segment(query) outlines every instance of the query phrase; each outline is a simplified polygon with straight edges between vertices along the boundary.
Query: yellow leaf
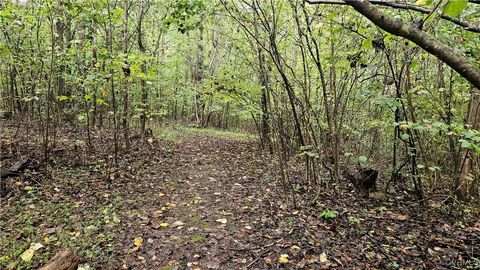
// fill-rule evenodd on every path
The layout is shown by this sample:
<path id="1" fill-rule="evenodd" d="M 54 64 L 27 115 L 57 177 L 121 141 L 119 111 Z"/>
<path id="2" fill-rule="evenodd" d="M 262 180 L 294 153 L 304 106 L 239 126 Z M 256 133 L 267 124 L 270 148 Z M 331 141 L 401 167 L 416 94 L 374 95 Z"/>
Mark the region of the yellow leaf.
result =
<path id="1" fill-rule="evenodd" d="M 324 251 L 320 256 L 320 262 L 324 263 L 328 261 L 327 256 Z"/>
<path id="2" fill-rule="evenodd" d="M 290 257 L 286 254 L 281 254 L 278 260 L 279 260 L 279 262 L 283 264 L 284 263 L 288 263 L 289 261 L 288 257 Z"/>
<path id="3" fill-rule="evenodd" d="M 74 231 L 69 233 L 72 237 L 73 238 L 77 238 L 80 234 L 80 232 L 76 232 Z"/>
<path id="4" fill-rule="evenodd" d="M 35 251 L 39 250 L 40 248 L 45 247 L 40 243 L 32 243 L 30 247 L 30 249 L 33 249 Z"/>
<path id="5" fill-rule="evenodd" d="M 164 197 L 166 194 L 163 193 L 159 193 L 159 197 Z"/>
<path id="6" fill-rule="evenodd" d="M 26 186 L 25 185 L 24 190 L 29 191 L 33 190 L 33 187 L 31 186 Z"/>
<path id="7" fill-rule="evenodd" d="M 44 239 L 44 242 L 48 244 L 50 241 L 50 239 L 47 235 Z"/>
<path id="8" fill-rule="evenodd" d="M 295 251 L 296 250 L 297 251 L 302 249 L 298 246 L 296 245 L 294 245 L 290 247 L 291 249 Z"/>
<path id="9" fill-rule="evenodd" d="M 25 250 L 20 256 L 22 260 L 26 262 L 30 262 L 34 254 L 34 250 L 32 248 L 28 248 L 30 249 Z"/>
<path id="10" fill-rule="evenodd" d="M 416 5 L 423 6 L 427 4 L 426 1 L 427 0 L 419 0 L 415 2 Z"/>
<path id="11" fill-rule="evenodd" d="M 167 223 L 160 223 L 160 225 L 159 223 L 160 227 L 167 227 L 170 225 Z"/>
<path id="12" fill-rule="evenodd" d="M 134 240 L 134 244 L 137 248 L 138 247 L 142 246 L 143 242 L 144 241 L 142 237 L 136 237 Z"/>

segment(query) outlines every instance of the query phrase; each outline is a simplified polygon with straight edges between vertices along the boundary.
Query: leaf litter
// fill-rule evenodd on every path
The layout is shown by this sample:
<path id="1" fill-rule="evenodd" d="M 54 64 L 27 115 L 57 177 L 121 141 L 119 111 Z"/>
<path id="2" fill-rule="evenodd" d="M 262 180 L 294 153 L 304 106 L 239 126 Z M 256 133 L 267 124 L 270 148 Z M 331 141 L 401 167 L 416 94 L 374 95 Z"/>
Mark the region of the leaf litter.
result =
<path id="1" fill-rule="evenodd" d="M 267 156 L 255 150 L 255 142 L 214 136 L 188 134 L 177 144 L 160 142 L 153 148 L 138 147 L 123 155 L 121 170 L 112 182 L 105 181 L 105 167 L 109 156 L 102 154 L 92 154 L 91 163 L 81 166 L 70 163 L 72 158 L 57 156 L 56 174 L 48 185 L 38 185 L 27 177 L 8 200 L 1 203 L 1 225 L 5 229 L 1 236 L 0 251 L 3 265 L 11 265 L 16 260 L 28 262 L 33 269 L 46 262 L 64 244 L 76 249 L 90 269 L 268 269 L 273 268 L 296 269 L 419 269 L 450 269 L 459 265 L 473 269 L 479 265 L 480 243 L 480 224 L 474 214 L 460 218 L 455 209 L 449 209 L 449 215 L 439 211 L 424 211 L 406 194 L 379 200 L 354 192 L 332 192 L 325 190 L 320 193 L 315 205 L 310 203 L 317 194 L 297 196 L 297 208 L 292 205 L 291 191 L 285 192 L 276 171 Z M 302 182 L 301 172 L 291 174 L 293 184 Z M 322 211 L 335 214 L 323 219 Z"/>

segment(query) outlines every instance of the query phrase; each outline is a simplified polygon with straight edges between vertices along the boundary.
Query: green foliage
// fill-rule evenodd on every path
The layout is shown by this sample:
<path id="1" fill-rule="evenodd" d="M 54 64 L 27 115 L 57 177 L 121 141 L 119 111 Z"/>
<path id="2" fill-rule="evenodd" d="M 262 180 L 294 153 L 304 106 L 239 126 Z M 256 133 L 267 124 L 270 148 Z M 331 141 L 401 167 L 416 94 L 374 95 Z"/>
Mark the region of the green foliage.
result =
<path id="1" fill-rule="evenodd" d="M 180 128 L 180 131 L 189 134 L 202 134 L 219 137 L 230 138 L 247 140 L 251 140 L 256 138 L 256 136 L 252 134 L 243 133 L 243 132 L 228 131 L 211 128 Z"/>
<path id="2" fill-rule="evenodd" d="M 360 223 L 360 219 L 358 217 L 350 216 L 349 215 L 348 219 L 350 226 L 355 226 L 359 224 Z"/>
<path id="3" fill-rule="evenodd" d="M 52 117 L 61 117 L 76 125 L 96 125 L 111 128 L 115 113 L 118 120 L 125 116 L 131 128 L 138 127 L 143 116 L 152 123 L 172 121 L 233 130 L 262 130 L 263 113 L 268 117 L 269 137 L 272 146 L 284 143 L 289 152 L 312 158 L 332 154 L 331 139 L 338 135 L 340 155 L 351 156 L 364 165 L 379 160 L 392 160 L 392 140 L 397 144 L 397 161 L 402 158 L 425 157 L 418 168 L 421 173 L 435 172 L 448 179 L 448 172 L 453 171 L 452 156 L 465 148 L 478 155 L 480 148 L 478 129 L 464 122 L 469 102 L 474 98 L 469 83 L 424 51 L 412 52 L 414 46 L 403 39 L 381 31 L 349 6 L 324 6 L 320 9 L 307 4 L 304 8 L 293 1 L 256 1 L 257 14 L 248 5 L 226 0 L 227 11 L 218 1 L 203 0 L 149 1 L 131 1 L 127 11 L 124 1 L 48 1 L 37 4 L 20 5 L 15 1 L 3 1 L 0 5 L 0 73 L 1 111 L 29 113 L 29 117 L 45 120 L 48 105 Z M 480 65 L 480 39 L 477 34 L 466 31 L 432 14 L 425 23 L 429 25 L 428 33 L 465 56 L 474 64 Z M 472 24 L 478 19 L 479 7 L 467 4 L 467 0 L 444 1 L 438 10 L 447 15 Z M 385 14 L 406 21 L 421 21 L 426 15 L 404 10 L 384 8 Z M 295 107 L 306 145 L 300 146 L 291 107 Z M 252 135 L 224 134 L 214 128 L 195 132 L 252 139 Z M 146 50 L 139 50 L 138 35 L 140 15 L 144 15 L 141 36 Z M 420 0 L 410 2 L 431 9 L 440 1 Z M 179 139 L 173 134 L 160 132 L 158 136 L 175 141 Z M 401 97 L 397 97 L 395 81 L 401 84 Z M 128 96 L 128 108 L 123 108 L 123 101 Z M 267 104 L 262 104 L 262 95 L 265 91 Z M 416 144 L 416 150 L 407 144 L 413 140 Z M 261 84 L 262 75 L 266 75 L 266 85 Z M 394 112 L 400 112 L 400 118 L 395 121 Z M 116 97 L 116 109 L 113 102 L 113 93 Z M 271 14 L 272 18 L 256 15 Z M 130 19 L 124 22 L 126 11 Z M 124 121 L 117 121 L 118 129 Z M 260 58 L 264 66 L 261 71 Z"/>
<path id="4" fill-rule="evenodd" d="M 184 33 L 196 29 L 203 29 L 202 20 L 200 13 L 205 9 L 205 5 L 203 0 L 178 0 L 173 2 L 172 0 L 171 11 L 168 17 L 164 21 L 164 23 L 167 27 L 174 23 L 180 33 Z"/>
<path id="5" fill-rule="evenodd" d="M 368 162 L 368 158 L 365 156 L 359 156 L 358 158 L 358 162 L 360 162 L 362 164 L 366 164 Z"/>
<path id="6" fill-rule="evenodd" d="M 457 17 L 464 11 L 467 6 L 468 2 L 468 0 L 450 0 L 452 1 L 448 1 L 444 8 L 444 14 L 445 14 L 452 17 Z"/>
<path id="7" fill-rule="evenodd" d="M 333 210 L 325 210 L 320 213 L 320 217 L 324 219 L 331 219 L 335 218 L 340 214 L 337 211 Z"/>

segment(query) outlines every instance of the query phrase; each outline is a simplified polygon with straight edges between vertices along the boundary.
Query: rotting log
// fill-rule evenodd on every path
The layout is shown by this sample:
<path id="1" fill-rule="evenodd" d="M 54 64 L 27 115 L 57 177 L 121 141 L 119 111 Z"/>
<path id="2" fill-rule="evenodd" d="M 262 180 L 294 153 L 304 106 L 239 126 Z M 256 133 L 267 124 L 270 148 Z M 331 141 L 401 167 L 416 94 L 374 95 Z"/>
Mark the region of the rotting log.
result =
<path id="1" fill-rule="evenodd" d="M 40 270 L 73 270 L 77 269 L 79 262 L 79 258 L 71 249 L 67 249 L 59 252 L 51 259 L 49 263 L 39 269 Z"/>
<path id="2" fill-rule="evenodd" d="M 7 186 L 5 179 L 9 177 L 18 175 L 18 174 L 28 166 L 31 160 L 27 158 L 28 159 L 24 159 L 17 162 L 12 166 L 5 172 L 2 172 L 0 176 L 0 198 L 6 196 L 9 192 L 10 191 Z"/>
<path id="3" fill-rule="evenodd" d="M 15 176 L 19 174 L 21 171 L 27 167 L 31 160 L 27 158 L 28 159 L 24 159 L 17 162 L 12 166 L 5 172 L 1 174 L 1 179 L 4 179 L 11 176 Z"/>

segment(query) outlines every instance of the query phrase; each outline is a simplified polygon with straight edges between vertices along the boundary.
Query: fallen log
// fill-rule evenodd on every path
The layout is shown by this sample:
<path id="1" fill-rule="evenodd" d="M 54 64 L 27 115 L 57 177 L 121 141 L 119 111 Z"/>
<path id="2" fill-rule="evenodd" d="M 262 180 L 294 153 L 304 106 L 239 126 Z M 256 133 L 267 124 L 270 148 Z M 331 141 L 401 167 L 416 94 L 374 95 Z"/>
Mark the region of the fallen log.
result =
<path id="1" fill-rule="evenodd" d="M 31 160 L 28 158 L 26 159 L 24 159 L 17 162 L 13 165 L 5 172 L 1 174 L 0 178 L 3 179 L 4 179 L 11 176 L 15 176 L 17 175 L 23 170 L 27 167 Z"/>
<path id="2" fill-rule="evenodd" d="M 378 176 L 378 171 L 375 170 L 370 168 L 361 168 L 356 172 L 351 174 L 349 170 L 345 170 L 343 173 L 345 178 L 351 182 L 356 187 L 360 187 L 366 190 L 376 190 L 376 183 Z"/>
<path id="3" fill-rule="evenodd" d="M 28 159 L 24 159 L 17 162 L 12 166 L 5 172 L 2 172 L 0 176 L 0 198 L 4 197 L 8 194 L 10 190 L 7 188 L 7 184 L 5 180 L 5 179 L 9 177 L 18 175 L 19 173 L 27 167 L 30 162 L 30 159 L 26 158 Z"/>
<path id="4" fill-rule="evenodd" d="M 71 249 L 68 249 L 61 251 L 58 253 L 51 259 L 49 263 L 39 269 L 40 270 L 73 270 L 77 269 L 79 262 L 79 258 Z"/>

